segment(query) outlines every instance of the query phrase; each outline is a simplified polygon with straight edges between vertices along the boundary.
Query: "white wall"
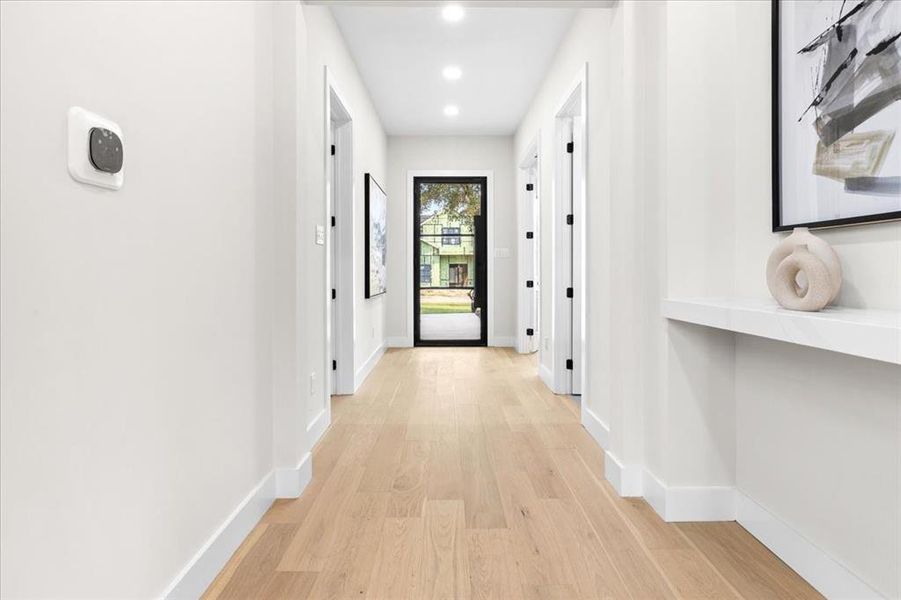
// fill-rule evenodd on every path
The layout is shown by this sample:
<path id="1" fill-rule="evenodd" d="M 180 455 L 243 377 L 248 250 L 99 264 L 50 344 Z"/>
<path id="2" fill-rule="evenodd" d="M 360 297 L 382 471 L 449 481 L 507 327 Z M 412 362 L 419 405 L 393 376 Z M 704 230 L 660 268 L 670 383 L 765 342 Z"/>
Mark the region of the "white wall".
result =
<path id="1" fill-rule="evenodd" d="M 0 16 L 0 151 L 3 157 L 0 197 L 2 416 L 2 589 L 2 597 L 147 597 L 160 594 L 207 538 L 272 467 L 272 422 L 270 341 L 272 194 L 272 6 L 243 3 L 29 3 L 3 3 Z M 66 171 L 66 110 L 75 104 L 100 113 L 121 124 L 125 139 L 125 184 L 116 193 L 75 183 Z"/>
<path id="2" fill-rule="evenodd" d="M 901 367 L 744 336 L 736 336 L 735 369 L 737 487 L 886 597 L 901 598 L 901 383 Z M 734 206 L 734 260 L 735 296 L 769 298 L 765 283 L 765 259 L 784 234 L 769 233 L 770 135 L 769 106 L 770 99 L 769 36 L 760 32 L 770 28 L 769 3 L 755 2 L 735 4 L 735 45 L 741 49 L 742 76 L 735 85 L 737 149 Z M 814 231 L 833 246 L 842 261 L 844 281 L 837 305 L 901 311 L 901 222 Z"/>
<path id="3" fill-rule="evenodd" d="M 541 166 L 539 195 L 541 244 L 540 271 L 540 340 L 539 361 L 544 368 L 553 372 L 553 329 L 551 276 L 553 259 L 550 233 L 553 229 L 553 173 L 556 111 L 569 94 L 580 72 L 587 63 L 588 115 L 587 217 L 588 295 L 590 300 L 586 325 L 588 341 L 587 356 L 582 358 L 587 366 L 587 383 L 582 392 L 583 402 L 605 421 L 609 415 L 609 394 L 607 386 L 610 348 L 608 341 L 610 294 L 606 291 L 611 265 L 609 249 L 610 181 L 610 81 L 607 39 L 610 28 L 611 11 L 604 9 L 582 9 L 573 21 L 573 25 L 563 41 L 536 96 L 516 132 L 514 144 L 514 161 L 518 164 L 539 132 L 541 141 L 539 150 Z"/>
<path id="4" fill-rule="evenodd" d="M 313 430 L 307 424 L 324 409 L 324 248 L 314 244 L 314 225 L 324 223 L 324 65 L 328 63 L 354 111 L 356 239 L 362 239 L 363 172 L 385 178 L 386 140 L 378 119 L 327 9 L 288 2 L 125 3 L 0 3 L 0 320 L 2 482 L 0 486 L 0 597 L 154 597 L 161 594 L 260 481 L 272 482 L 276 468 L 294 468 L 308 453 L 327 424 L 328 412 Z M 74 183 L 66 171 L 66 110 L 76 104 L 105 115 L 123 126 L 126 182 L 118 193 Z M 357 362 L 363 361 L 383 342 L 385 302 L 362 301 L 362 265 L 357 278 Z M 308 374 L 317 372 L 317 388 L 310 395 Z M 172 143 L 189 132 L 192 138 L 182 147 Z M 361 264 L 362 242 L 354 255 Z"/>
<path id="5" fill-rule="evenodd" d="M 308 273 L 300 287 L 300 304 L 305 307 L 300 326 L 304 338 L 310 341 L 301 350 L 301 372 L 304 378 L 303 389 L 309 390 L 307 378 L 310 373 L 316 372 L 316 389 L 307 417 L 313 420 L 329 404 L 323 389 L 323 348 L 325 332 L 325 304 L 327 295 L 324 285 L 325 247 L 315 245 L 315 224 L 328 225 L 330 215 L 326 215 L 324 202 L 326 153 L 324 120 L 325 70 L 327 66 L 353 117 L 354 142 L 353 155 L 354 201 L 354 285 L 353 296 L 355 305 L 354 344 L 354 373 L 358 372 L 372 355 L 385 345 L 387 299 L 383 296 L 371 299 L 364 299 L 363 237 L 364 233 L 364 174 L 370 172 L 378 182 L 384 182 L 387 174 L 387 140 L 377 113 L 330 11 L 327 7 L 304 5 L 302 9 L 307 31 L 304 98 L 301 172 L 305 173 L 302 191 L 304 199 L 301 221 L 307 224 L 300 231 L 302 269 Z"/>
<path id="6" fill-rule="evenodd" d="M 516 201 L 513 138 L 503 136 L 433 136 L 421 137 L 393 136 L 388 139 L 389 246 L 388 251 L 388 337 L 396 346 L 412 343 L 412 325 L 409 321 L 412 310 L 411 236 L 412 232 L 412 198 L 408 197 L 408 171 L 475 170 L 494 171 L 494 194 L 488 198 L 493 218 L 493 226 L 489 235 L 489 260 L 494 262 L 494 276 L 488 292 L 493 295 L 494 312 L 489 315 L 489 344 L 513 346 L 516 323 Z M 499 248 L 510 249 L 509 257 L 496 257 L 494 251 Z"/>
<path id="7" fill-rule="evenodd" d="M 582 403 L 609 426 L 608 451 L 637 484 L 630 492 L 642 494 L 642 475 L 650 474 L 664 486 L 693 493 L 732 487 L 755 501 L 882 594 L 899 598 L 901 549 L 901 369 L 894 366 L 663 320 L 659 306 L 662 297 L 718 295 L 768 298 L 764 274 L 767 255 L 783 236 L 770 232 L 770 6 L 768 2 L 622 2 L 610 10 L 585 10 L 578 16 L 515 139 L 518 157 L 539 130 L 553 132 L 553 109 L 583 60 L 589 63 L 589 119 L 593 132 L 589 140 L 589 219 L 594 245 L 589 248 L 589 384 Z M 839 305 L 901 310 L 901 224 L 893 223 L 819 232 L 838 251 L 846 272 Z M 552 165 L 545 159 L 542 198 L 550 198 Z M 551 257 L 542 255 L 542 272 L 549 273 Z M 594 74 L 609 60 L 609 71 Z M 541 318 L 548 323 L 547 300 Z M 545 231 L 551 217 L 543 212 Z"/>

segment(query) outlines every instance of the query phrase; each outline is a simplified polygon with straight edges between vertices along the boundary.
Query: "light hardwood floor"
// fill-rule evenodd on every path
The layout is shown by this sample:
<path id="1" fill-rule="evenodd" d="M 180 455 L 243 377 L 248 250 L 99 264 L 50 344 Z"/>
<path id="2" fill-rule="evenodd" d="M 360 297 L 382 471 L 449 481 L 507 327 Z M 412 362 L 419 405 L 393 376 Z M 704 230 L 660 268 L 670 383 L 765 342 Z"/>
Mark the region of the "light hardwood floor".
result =
<path id="1" fill-rule="evenodd" d="M 356 395 L 333 398 L 333 424 L 313 453 L 313 479 L 300 499 L 277 501 L 205 593 L 205 599 L 408 598 L 598 599 L 603 598 L 821 598 L 809 585 L 736 523 L 666 524 L 643 500 L 619 498 L 603 477 L 603 452 L 579 425 L 578 411 L 571 399 L 552 395 L 536 376 L 535 358 L 503 349 L 469 348 L 425 348 L 389 351 Z"/>

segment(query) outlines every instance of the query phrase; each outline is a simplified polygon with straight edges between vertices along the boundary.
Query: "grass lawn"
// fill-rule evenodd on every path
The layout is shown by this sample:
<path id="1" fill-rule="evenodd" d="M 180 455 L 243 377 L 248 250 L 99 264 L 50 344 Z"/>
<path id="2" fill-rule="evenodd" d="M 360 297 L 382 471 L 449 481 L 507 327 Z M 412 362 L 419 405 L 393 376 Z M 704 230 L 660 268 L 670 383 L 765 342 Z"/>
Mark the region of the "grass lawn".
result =
<path id="1" fill-rule="evenodd" d="M 461 313 L 469 313 L 471 312 L 469 303 L 464 304 L 458 303 L 428 303 L 422 302 L 420 309 L 422 314 L 438 314 Z"/>

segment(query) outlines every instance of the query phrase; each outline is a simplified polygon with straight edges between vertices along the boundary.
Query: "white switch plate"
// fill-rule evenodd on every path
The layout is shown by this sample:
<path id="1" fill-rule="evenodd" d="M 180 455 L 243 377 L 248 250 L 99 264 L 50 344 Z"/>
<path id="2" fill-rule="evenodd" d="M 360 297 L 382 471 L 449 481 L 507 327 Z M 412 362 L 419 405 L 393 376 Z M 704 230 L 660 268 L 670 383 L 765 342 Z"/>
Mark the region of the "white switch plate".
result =
<path id="1" fill-rule="evenodd" d="M 324 226 L 320 225 L 316 225 L 315 235 L 316 245 L 325 245 L 325 230 Z"/>
<path id="2" fill-rule="evenodd" d="M 68 112 L 68 170 L 72 178 L 79 182 L 115 190 L 120 189 L 124 182 L 125 165 L 118 173 L 108 173 L 97 170 L 92 164 L 89 156 L 90 130 L 95 127 L 104 128 L 114 132 L 121 140 L 124 154 L 126 140 L 121 129 L 117 124 L 101 116 L 79 107 L 71 107 Z"/>

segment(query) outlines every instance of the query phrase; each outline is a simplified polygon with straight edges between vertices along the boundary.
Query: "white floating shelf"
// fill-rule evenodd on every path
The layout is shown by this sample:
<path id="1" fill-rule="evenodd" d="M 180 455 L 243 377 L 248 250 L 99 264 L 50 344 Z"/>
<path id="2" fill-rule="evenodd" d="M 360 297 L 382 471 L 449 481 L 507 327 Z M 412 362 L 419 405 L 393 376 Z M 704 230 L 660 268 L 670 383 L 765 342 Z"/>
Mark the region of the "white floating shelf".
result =
<path id="1" fill-rule="evenodd" d="M 664 299 L 661 311 L 666 318 L 796 344 L 897 364 L 901 364 L 901 312 L 877 310 L 830 307 L 815 313 L 793 311 L 782 308 L 773 301 L 729 298 Z"/>

